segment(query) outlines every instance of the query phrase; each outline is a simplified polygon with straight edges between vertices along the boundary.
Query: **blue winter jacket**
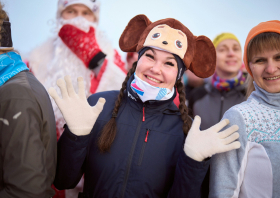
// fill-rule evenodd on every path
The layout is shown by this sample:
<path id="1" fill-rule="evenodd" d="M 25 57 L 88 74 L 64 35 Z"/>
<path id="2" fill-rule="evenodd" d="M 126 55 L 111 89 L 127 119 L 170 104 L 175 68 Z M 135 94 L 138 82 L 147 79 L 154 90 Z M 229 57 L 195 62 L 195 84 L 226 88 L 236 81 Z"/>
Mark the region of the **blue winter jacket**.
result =
<path id="1" fill-rule="evenodd" d="M 165 101 L 148 101 L 143 103 L 131 89 L 130 84 L 134 77 L 131 77 L 127 85 L 123 100 L 116 119 L 117 123 L 117 134 L 109 152 L 104 154 L 100 153 L 97 146 L 97 139 L 103 127 L 110 119 L 119 91 L 112 91 L 97 93 L 89 97 L 88 101 L 91 106 L 95 105 L 100 96 L 107 99 L 103 110 L 99 116 L 90 134 L 85 136 L 77 136 L 70 132 L 67 126 L 58 143 L 58 158 L 56 178 L 54 184 L 56 188 L 61 189 L 75 188 L 84 173 L 84 184 L 83 197 L 94 198 L 161 198 L 165 197 L 180 198 L 195 198 L 200 196 L 200 190 L 202 182 L 209 166 L 209 161 L 197 162 L 186 156 L 183 150 L 183 146 L 185 141 L 185 136 L 182 129 L 182 122 L 178 108 L 174 105 L 173 100 L 177 93 L 169 100 Z"/>

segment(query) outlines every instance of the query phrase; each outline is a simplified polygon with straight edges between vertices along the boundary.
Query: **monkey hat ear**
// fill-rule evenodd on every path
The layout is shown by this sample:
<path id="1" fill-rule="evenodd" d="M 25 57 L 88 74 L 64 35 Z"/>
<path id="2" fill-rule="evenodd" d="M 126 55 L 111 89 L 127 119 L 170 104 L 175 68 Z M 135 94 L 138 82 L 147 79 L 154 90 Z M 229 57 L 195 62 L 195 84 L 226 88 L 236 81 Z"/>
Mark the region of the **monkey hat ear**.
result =
<path id="1" fill-rule="evenodd" d="M 141 35 L 147 27 L 147 26 L 151 24 L 151 21 L 144 15 L 137 15 L 129 21 L 129 22 L 122 34 L 119 40 L 119 45 L 121 50 L 125 52 L 136 52 L 136 49 Z"/>
<path id="2" fill-rule="evenodd" d="M 214 46 L 212 42 L 208 37 L 204 36 L 199 36 L 195 38 L 195 52 L 191 63 L 189 68 L 188 69 L 192 71 L 195 75 L 202 78 L 206 78 L 210 76 L 215 72 L 216 62 L 216 51 Z"/>

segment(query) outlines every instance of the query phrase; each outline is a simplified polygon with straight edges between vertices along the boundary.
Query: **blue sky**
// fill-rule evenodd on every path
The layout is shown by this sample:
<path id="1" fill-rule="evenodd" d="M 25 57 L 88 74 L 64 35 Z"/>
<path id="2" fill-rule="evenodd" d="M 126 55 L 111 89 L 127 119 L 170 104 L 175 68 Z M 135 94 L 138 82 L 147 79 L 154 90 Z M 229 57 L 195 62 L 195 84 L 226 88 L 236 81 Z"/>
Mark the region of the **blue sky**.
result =
<path id="1" fill-rule="evenodd" d="M 271 20 L 280 20 L 280 0 L 194 0 L 140 0 L 98 0 L 101 2 L 100 19 L 99 25 L 113 44 L 114 47 L 118 49 L 118 40 L 122 32 L 130 19 L 138 14 L 145 14 L 152 22 L 164 18 L 174 18 L 179 20 L 192 31 L 193 35 L 204 35 L 208 37 L 212 40 L 216 35 L 222 32 L 232 32 L 239 38 L 242 46 L 243 47 L 247 35 L 251 28 L 261 22 Z M 5 8 L 9 15 L 12 26 L 12 34 L 14 46 L 22 55 L 27 56 L 30 51 L 49 37 L 53 35 L 51 30 L 54 26 L 57 4 L 57 0 L 0 0 L 5 3 Z"/>

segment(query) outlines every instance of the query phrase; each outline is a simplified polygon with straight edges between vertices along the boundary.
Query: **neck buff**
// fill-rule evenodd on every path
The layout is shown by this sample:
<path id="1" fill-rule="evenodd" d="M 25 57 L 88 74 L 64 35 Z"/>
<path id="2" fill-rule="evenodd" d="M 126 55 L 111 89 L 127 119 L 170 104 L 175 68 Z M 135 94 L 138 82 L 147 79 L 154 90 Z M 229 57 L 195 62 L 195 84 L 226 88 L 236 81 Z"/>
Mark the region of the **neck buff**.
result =
<path id="1" fill-rule="evenodd" d="M 24 70 L 29 70 L 25 63 L 22 61 L 20 55 L 14 52 L 9 52 L 0 55 L 0 86 L 1 86 L 11 78 L 20 72 Z"/>
<path id="2" fill-rule="evenodd" d="M 174 92 L 174 86 L 172 90 L 172 91 L 167 88 L 161 88 L 153 86 L 146 82 L 142 80 L 134 73 L 134 75 L 135 79 L 131 82 L 131 87 L 134 92 L 137 93 L 137 94 L 142 101 L 143 102 L 145 102 L 149 100 L 167 100 L 171 98 L 173 96 Z"/>
<path id="3" fill-rule="evenodd" d="M 215 73 L 212 78 L 212 86 L 219 90 L 220 91 L 229 91 L 235 87 L 239 86 L 240 85 L 244 84 L 244 83 L 246 79 L 245 75 L 243 74 L 241 70 L 240 70 L 237 76 L 231 79 L 222 79 Z"/>

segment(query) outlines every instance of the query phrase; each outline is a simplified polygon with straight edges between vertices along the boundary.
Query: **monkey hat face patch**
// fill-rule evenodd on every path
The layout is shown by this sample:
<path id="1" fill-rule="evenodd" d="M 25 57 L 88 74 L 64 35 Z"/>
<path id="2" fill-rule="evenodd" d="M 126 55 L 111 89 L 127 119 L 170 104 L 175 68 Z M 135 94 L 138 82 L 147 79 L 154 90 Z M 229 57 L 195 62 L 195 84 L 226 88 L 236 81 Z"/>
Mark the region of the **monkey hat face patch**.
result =
<path id="1" fill-rule="evenodd" d="M 171 53 L 174 54 L 178 55 L 182 60 L 187 50 L 187 43 L 188 45 L 187 36 L 180 30 L 174 29 L 167 25 L 158 25 L 152 29 L 146 38 L 145 42 L 143 46 L 159 48 Z"/>

